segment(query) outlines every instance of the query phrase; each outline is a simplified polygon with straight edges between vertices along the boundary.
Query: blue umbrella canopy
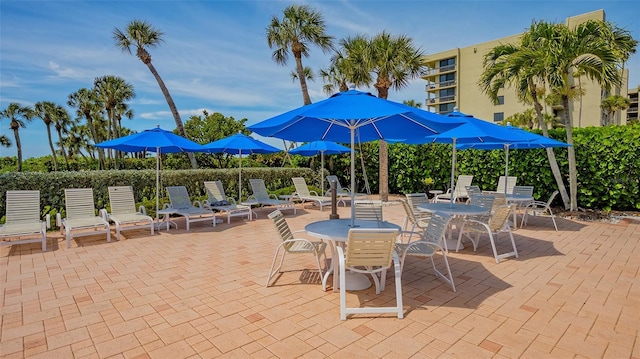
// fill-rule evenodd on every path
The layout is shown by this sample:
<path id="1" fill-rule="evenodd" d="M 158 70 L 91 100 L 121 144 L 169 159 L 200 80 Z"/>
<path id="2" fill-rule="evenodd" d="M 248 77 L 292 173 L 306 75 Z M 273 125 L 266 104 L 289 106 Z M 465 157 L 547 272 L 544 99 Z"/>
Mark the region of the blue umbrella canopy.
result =
<path id="1" fill-rule="evenodd" d="M 147 151 L 157 153 L 156 160 L 156 219 L 158 219 L 159 202 L 160 162 L 160 153 L 167 153 L 190 152 L 203 152 L 204 149 L 202 145 L 158 127 L 152 129 L 96 144 L 96 147 L 103 148 L 113 149 L 125 152 L 138 152 Z"/>
<path id="2" fill-rule="evenodd" d="M 313 156 L 319 153 L 321 154 L 321 188 L 322 194 L 324 197 L 324 154 L 337 154 L 348 153 L 350 152 L 350 148 L 331 141 L 314 141 L 305 144 L 288 152 L 294 154 L 305 156 Z"/>
<path id="3" fill-rule="evenodd" d="M 461 121 L 449 118 L 413 107 L 379 98 L 369 93 L 353 90 L 336 93 L 327 99 L 286 112 L 248 127 L 252 131 L 267 137 L 275 137 L 292 141 L 305 142 L 320 140 L 326 140 L 351 144 L 351 188 L 355 188 L 355 157 L 353 149 L 356 139 L 361 142 L 380 140 L 392 142 L 400 142 L 408 138 L 428 136 L 445 131 L 460 125 Z M 352 219 L 354 216 L 354 207 L 352 206 Z"/>
<path id="4" fill-rule="evenodd" d="M 238 155 L 240 156 L 238 188 L 239 194 L 238 201 L 242 201 L 242 154 L 263 154 L 279 152 L 281 150 L 275 147 L 241 133 L 240 133 L 218 140 L 214 141 L 203 146 L 206 152 L 215 153 L 224 153 Z"/>

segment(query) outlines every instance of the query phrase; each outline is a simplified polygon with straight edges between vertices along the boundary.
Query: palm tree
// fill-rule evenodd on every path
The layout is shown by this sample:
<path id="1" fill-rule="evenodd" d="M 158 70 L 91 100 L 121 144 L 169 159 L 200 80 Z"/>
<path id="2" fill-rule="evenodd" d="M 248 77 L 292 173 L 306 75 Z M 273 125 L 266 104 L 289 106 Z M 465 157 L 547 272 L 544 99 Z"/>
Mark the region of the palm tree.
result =
<path id="1" fill-rule="evenodd" d="M 101 131 L 97 130 L 96 125 L 99 124 L 102 118 L 101 113 L 103 106 L 100 102 L 95 91 L 83 88 L 69 95 L 68 104 L 69 106 L 77 109 L 76 112 L 79 118 L 86 118 L 88 131 L 94 144 L 102 142 L 102 137 L 98 135 Z M 103 149 L 98 148 L 98 156 L 100 169 L 105 169 L 105 161 Z"/>
<path id="2" fill-rule="evenodd" d="M 65 160 L 66 169 L 69 170 L 69 157 L 65 149 L 65 143 L 63 139 L 63 134 L 68 134 L 69 128 L 74 122 L 66 109 L 59 105 L 57 105 L 58 109 L 56 112 L 56 116 L 53 118 L 54 124 L 58 137 L 58 144 L 61 152 Z"/>
<path id="3" fill-rule="evenodd" d="M 624 110 L 629 108 L 631 104 L 631 99 L 618 95 L 614 95 L 606 98 L 602 100 L 601 107 L 604 111 L 606 115 L 607 120 L 605 124 L 608 125 L 621 124 L 613 118 L 613 114 L 620 110 Z"/>
<path id="4" fill-rule="evenodd" d="M 127 28 L 123 30 L 116 28 L 113 31 L 113 36 L 117 47 L 128 54 L 132 54 L 132 47 L 136 48 L 136 55 L 149 69 L 155 78 L 166 100 L 174 119 L 180 135 L 186 138 L 186 133 L 180 115 L 167 87 L 152 63 L 152 59 L 147 49 L 158 46 L 164 41 L 163 37 L 164 33 L 154 27 L 145 21 L 137 20 L 133 20 L 128 24 Z M 193 153 L 187 153 L 193 169 L 197 169 L 197 162 Z"/>
<path id="5" fill-rule="evenodd" d="M 283 14 L 283 19 L 281 20 L 273 16 L 269 25 L 266 30 L 266 34 L 268 45 L 271 49 L 276 48 L 271 57 L 277 64 L 286 65 L 290 54 L 295 58 L 297 77 L 300 83 L 304 105 L 310 104 L 311 102 L 306 82 L 305 69 L 302 63 L 302 57 L 309 57 L 309 45 L 315 45 L 321 48 L 324 53 L 333 49 L 332 43 L 333 38 L 325 34 L 326 27 L 322 15 L 307 5 L 291 5 L 284 9 Z"/>
<path id="6" fill-rule="evenodd" d="M 422 59 L 423 51 L 415 46 L 412 39 L 404 35 L 394 36 L 384 31 L 369 40 L 361 35 L 341 40 L 342 50 L 348 70 L 347 74 L 352 83 L 374 84 L 380 98 L 387 99 L 390 87 L 399 90 L 405 88 L 411 80 L 423 75 L 427 67 Z M 382 200 L 387 202 L 389 193 L 388 182 L 388 146 L 386 142 L 381 140 L 379 144 L 379 193 Z"/>
<path id="7" fill-rule="evenodd" d="M 411 100 L 404 100 L 403 103 L 404 104 L 408 106 L 414 107 L 416 108 L 420 108 L 422 107 L 422 103 L 413 99 L 409 99 Z"/>
<path id="8" fill-rule="evenodd" d="M 58 172 L 58 165 L 56 153 L 53 142 L 51 134 L 51 126 L 54 122 L 54 118 L 57 117 L 56 113 L 57 109 L 57 105 L 55 103 L 48 101 L 40 101 L 35 104 L 34 109 L 34 116 L 40 118 L 44 123 L 46 127 L 47 131 L 48 140 L 53 159 L 54 167 L 54 171 Z"/>
<path id="9" fill-rule="evenodd" d="M 347 78 L 343 71 L 341 70 L 339 64 L 332 64 L 328 68 L 319 70 L 320 75 L 325 83 L 323 86 L 323 90 L 327 95 L 331 95 L 339 91 L 343 92 L 348 90 Z"/>
<path id="10" fill-rule="evenodd" d="M 19 128 L 26 128 L 26 123 L 31 121 L 34 116 L 32 107 L 26 106 L 22 106 L 18 103 L 10 103 L 7 108 L 0 112 L 0 119 L 5 118 L 10 120 L 9 128 L 13 131 L 17 150 L 17 158 L 18 162 L 17 171 L 22 172 L 22 148 L 19 133 Z"/>
<path id="11" fill-rule="evenodd" d="M 5 135 L 0 135 L 0 147 L 3 147 L 8 148 L 12 145 L 10 139 Z"/>

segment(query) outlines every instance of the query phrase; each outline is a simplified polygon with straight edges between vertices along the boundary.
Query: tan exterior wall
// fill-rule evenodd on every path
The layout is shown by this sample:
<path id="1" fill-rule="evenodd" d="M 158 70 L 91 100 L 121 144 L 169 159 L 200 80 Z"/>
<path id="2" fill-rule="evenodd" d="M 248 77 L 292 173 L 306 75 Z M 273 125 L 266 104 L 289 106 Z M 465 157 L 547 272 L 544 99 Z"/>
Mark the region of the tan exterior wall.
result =
<path id="1" fill-rule="evenodd" d="M 514 89 L 506 87 L 499 92 L 498 96 L 504 96 L 504 104 L 494 105 L 482 91 L 478 84 L 483 70 L 483 58 L 485 54 L 495 47 L 501 44 L 516 43 L 522 34 L 518 34 L 462 48 L 457 48 L 425 56 L 426 61 L 431 70 L 424 78 L 427 82 L 426 87 L 427 94 L 425 103 L 428 110 L 440 113 L 438 105 L 451 102 L 448 97 L 442 99 L 439 95 L 442 88 L 439 76 L 444 73 L 451 73 L 451 71 L 440 71 L 439 64 L 441 60 L 455 58 L 455 95 L 454 104 L 460 111 L 488 121 L 493 121 L 495 113 L 503 113 L 504 119 L 533 107 L 518 102 Z M 584 78 L 573 80 L 575 85 L 580 84 L 586 92 L 582 99 L 577 99 L 570 103 L 574 127 L 601 126 L 603 118 L 600 104 L 603 97 L 602 88 L 597 84 Z M 567 26 L 573 26 L 590 19 L 605 20 L 604 10 L 599 10 L 567 18 Z M 616 89 L 610 94 L 619 94 L 627 97 L 627 76 L 625 76 L 624 87 L 620 89 Z M 626 124 L 627 115 L 625 111 L 617 114 L 617 121 L 621 124 Z M 553 113 L 553 109 L 548 107 L 544 110 L 549 113 Z"/>

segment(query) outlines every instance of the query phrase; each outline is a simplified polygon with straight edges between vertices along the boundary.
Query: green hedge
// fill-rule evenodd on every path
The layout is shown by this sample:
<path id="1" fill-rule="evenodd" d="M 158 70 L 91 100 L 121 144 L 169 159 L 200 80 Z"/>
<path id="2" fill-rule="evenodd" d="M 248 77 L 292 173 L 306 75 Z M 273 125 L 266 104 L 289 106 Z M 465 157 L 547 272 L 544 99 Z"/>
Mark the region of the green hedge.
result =
<path id="1" fill-rule="evenodd" d="M 109 208 L 108 186 L 129 185 L 133 187 L 136 203 L 145 205 L 148 215 L 155 216 L 156 171 L 152 170 L 109 170 L 101 171 L 56 172 L 43 173 L 37 172 L 0 174 L 0 214 L 4 223 L 6 197 L 4 193 L 8 190 L 40 190 L 42 214 L 51 214 L 53 227 L 54 223 L 55 213 L 61 212 L 64 217 L 64 188 L 93 188 L 96 209 Z M 184 185 L 194 200 L 207 198 L 203 181 L 222 180 L 227 196 L 235 198 L 238 193 L 238 168 L 232 169 L 167 170 L 161 172 L 161 205 L 167 202 L 165 186 Z M 244 198 L 251 194 L 248 178 L 263 178 L 270 193 L 289 194 L 293 192 L 292 177 L 303 176 L 310 186 L 317 186 L 319 181 L 316 173 L 306 168 L 242 168 L 243 184 L 242 192 Z"/>

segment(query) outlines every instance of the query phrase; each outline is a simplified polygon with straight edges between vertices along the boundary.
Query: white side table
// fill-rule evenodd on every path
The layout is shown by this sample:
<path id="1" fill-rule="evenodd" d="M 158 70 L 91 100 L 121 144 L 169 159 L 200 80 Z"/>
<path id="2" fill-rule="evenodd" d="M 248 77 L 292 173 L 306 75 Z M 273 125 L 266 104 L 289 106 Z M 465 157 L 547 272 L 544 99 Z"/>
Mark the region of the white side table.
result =
<path id="1" fill-rule="evenodd" d="M 172 224 L 177 230 L 178 228 L 177 223 L 173 221 L 170 220 L 170 215 L 178 212 L 175 209 L 171 208 L 164 208 L 166 209 L 159 210 L 157 211 L 158 215 L 162 215 L 162 217 L 160 221 L 156 223 L 156 227 L 159 231 L 159 229 L 162 225 L 166 225 L 167 232 Z"/>
<path id="2" fill-rule="evenodd" d="M 440 194 L 445 193 L 441 190 L 430 190 L 429 192 L 432 196 L 432 200 L 435 200 L 435 197 Z"/>

